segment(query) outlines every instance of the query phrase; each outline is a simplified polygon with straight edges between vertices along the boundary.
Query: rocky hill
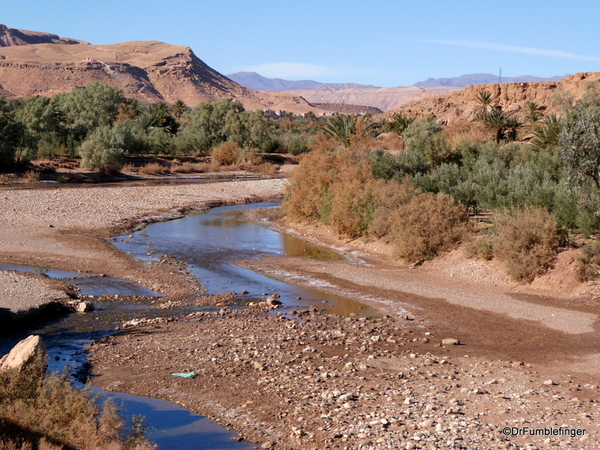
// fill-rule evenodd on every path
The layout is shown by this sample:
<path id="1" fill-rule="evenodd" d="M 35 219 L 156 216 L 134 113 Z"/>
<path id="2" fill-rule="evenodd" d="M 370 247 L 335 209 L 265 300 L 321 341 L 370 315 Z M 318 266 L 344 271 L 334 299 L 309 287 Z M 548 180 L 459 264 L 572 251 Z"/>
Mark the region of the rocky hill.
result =
<path id="1" fill-rule="evenodd" d="M 71 91 L 74 86 L 85 86 L 94 82 L 110 84 L 122 90 L 125 96 L 143 101 L 165 101 L 171 103 L 180 99 L 190 106 L 194 106 L 204 101 L 216 101 L 228 97 L 240 101 L 249 110 L 264 109 L 283 110 L 301 113 L 309 111 L 322 112 L 300 97 L 288 94 L 261 92 L 245 88 L 214 70 L 197 57 L 189 47 L 172 45 L 155 41 L 136 41 L 110 45 L 93 45 L 56 36 L 48 33 L 25 32 L 4 27 L 0 37 L 11 44 L 0 48 L 0 94 L 10 98 L 25 98 L 37 95 L 50 96 L 57 93 Z"/>
<path id="2" fill-rule="evenodd" d="M 62 38 L 57 35 L 49 33 L 24 30 L 9 28 L 7 26 L 0 24 L 0 47 L 17 46 L 24 45 L 45 43 L 71 45 L 76 44 L 87 44 L 87 42 L 68 38 Z"/>
<path id="3" fill-rule="evenodd" d="M 566 98 L 571 97 L 575 100 L 579 99 L 589 88 L 591 83 L 600 83 L 600 73 L 594 72 L 580 73 L 564 78 L 560 81 L 509 83 L 505 84 L 487 84 L 471 85 L 459 91 L 442 96 L 433 97 L 405 104 L 391 111 L 390 114 L 400 113 L 411 116 L 433 116 L 442 122 L 449 123 L 459 120 L 472 120 L 472 112 L 478 104 L 475 98 L 478 92 L 484 90 L 490 92 L 494 97 L 496 106 L 501 107 L 505 112 L 513 114 L 525 113 L 527 103 L 531 101 L 535 102 L 543 108 L 545 115 L 552 114 L 559 114 L 561 110 L 561 103 Z"/>

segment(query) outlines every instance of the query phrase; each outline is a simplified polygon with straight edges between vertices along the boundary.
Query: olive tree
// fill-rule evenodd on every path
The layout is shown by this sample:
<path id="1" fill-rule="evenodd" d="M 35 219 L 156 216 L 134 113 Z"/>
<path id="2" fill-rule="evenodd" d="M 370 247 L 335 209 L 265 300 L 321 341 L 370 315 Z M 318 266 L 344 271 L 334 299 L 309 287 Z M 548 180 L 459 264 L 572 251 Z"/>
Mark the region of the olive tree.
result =
<path id="1" fill-rule="evenodd" d="M 595 184 L 596 188 L 600 191 L 600 109 L 577 106 L 570 114 L 568 118 L 564 122 L 559 138 L 559 145 L 563 158 L 568 164 L 573 174 L 581 178 L 590 178 Z"/>

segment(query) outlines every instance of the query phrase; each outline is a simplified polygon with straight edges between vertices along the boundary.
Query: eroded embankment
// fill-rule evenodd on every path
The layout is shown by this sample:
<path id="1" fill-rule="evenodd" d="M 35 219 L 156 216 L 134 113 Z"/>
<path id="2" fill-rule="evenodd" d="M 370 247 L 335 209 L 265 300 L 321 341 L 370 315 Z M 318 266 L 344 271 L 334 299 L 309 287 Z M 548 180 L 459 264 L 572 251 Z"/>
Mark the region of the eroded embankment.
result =
<path id="1" fill-rule="evenodd" d="M 41 275 L 21 273 L 11 270 L 0 270 L 0 335 L 10 334 L 21 329 L 25 329 L 37 323 L 55 318 L 72 310 L 68 303 L 68 287 L 57 281 L 49 279 Z"/>

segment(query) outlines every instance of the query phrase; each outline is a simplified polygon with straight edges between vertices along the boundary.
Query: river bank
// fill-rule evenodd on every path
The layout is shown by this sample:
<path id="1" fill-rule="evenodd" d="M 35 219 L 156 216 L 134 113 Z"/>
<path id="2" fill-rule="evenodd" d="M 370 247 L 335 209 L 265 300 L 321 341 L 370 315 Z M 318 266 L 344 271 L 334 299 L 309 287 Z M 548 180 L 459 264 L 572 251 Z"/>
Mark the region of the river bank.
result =
<path id="1" fill-rule="evenodd" d="M 125 184 L 119 185 L 36 189 L 6 188 L 0 189 L 0 219 L 3 225 L 0 229 L 0 263 L 22 265 L 72 271 L 82 273 L 107 274 L 135 282 L 152 290 L 169 295 L 178 295 L 196 292 L 197 286 L 183 271 L 174 269 L 170 264 L 143 265 L 133 258 L 119 251 L 106 241 L 110 237 L 125 232 L 141 224 L 181 217 L 188 211 L 202 210 L 215 205 L 253 202 L 270 199 L 281 198 L 285 179 L 265 179 L 172 185 L 129 186 Z"/>

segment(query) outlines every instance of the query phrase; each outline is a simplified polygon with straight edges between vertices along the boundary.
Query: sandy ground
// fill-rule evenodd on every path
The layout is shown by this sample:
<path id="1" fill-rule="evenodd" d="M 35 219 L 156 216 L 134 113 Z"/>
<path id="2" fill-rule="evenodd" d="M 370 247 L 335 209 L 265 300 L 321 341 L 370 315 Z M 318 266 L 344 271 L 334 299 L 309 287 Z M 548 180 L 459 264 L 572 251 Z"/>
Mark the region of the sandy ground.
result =
<path id="1" fill-rule="evenodd" d="M 597 424 L 599 391 L 598 314 L 596 303 L 572 299 L 557 287 L 555 297 L 537 286 L 525 288 L 508 283 L 493 266 L 470 263 L 454 253 L 444 260 L 413 269 L 396 264 L 379 252 L 333 238 L 319 229 L 274 225 L 332 246 L 346 255 L 345 261 L 316 262 L 304 259 L 274 258 L 242 263 L 265 273 L 345 295 L 376 307 L 388 316 L 376 321 L 333 317 L 315 311 L 299 321 L 260 312 L 207 314 L 131 328 L 90 348 L 96 383 L 103 387 L 174 400 L 216 420 L 266 448 L 599 448 Z M 160 266 L 143 267 L 105 242 L 106 237 L 141 221 L 177 216 L 191 209 L 201 209 L 215 202 L 242 202 L 282 196 L 284 179 L 172 186 L 129 186 L 65 189 L 0 191 L 2 221 L 0 261 L 116 275 L 169 294 L 190 293 L 195 288 L 185 275 Z M 587 434 L 575 436 L 503 436 L 503 427 L 558 428 L 585 429 Z M 188 380 L 178 380 L 169 373 L 193 370 L 201 376 Z M 443 338 L 457 338 L 462 345 L 440 345 Z"/>

